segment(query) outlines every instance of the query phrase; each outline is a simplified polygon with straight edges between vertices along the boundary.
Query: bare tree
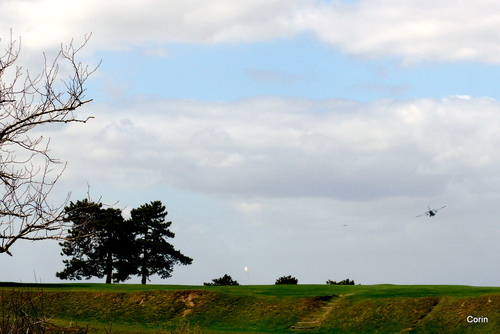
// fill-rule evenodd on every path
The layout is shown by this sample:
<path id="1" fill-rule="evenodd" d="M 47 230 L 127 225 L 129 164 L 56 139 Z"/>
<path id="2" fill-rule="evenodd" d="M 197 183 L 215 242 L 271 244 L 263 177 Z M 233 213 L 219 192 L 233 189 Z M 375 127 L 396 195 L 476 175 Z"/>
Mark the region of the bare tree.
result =
<path id="1" fill-rule="evenodd" d="M 85 35 L 84 43 L 78 48 L 73 47 L 73 41 L 67 46 L 61 45 L 61 50 L 50 63 L 44 53 L 45 66 L 39 75 L 33 76 L 16 64 L 21 48 L 20 40 L 12 40 L 12 33 L 10 39 L 0 56 L 0 253 L 6 253 L 12 256 L 9 250 L 17 240 L 33 240 L 56 239 L 63 237 L 64 230 L 63 209 L 69 199 L 56 206 L 50 204 L 48 196 L 64 170 L 64 166 L 55 172 L 54 167 L 61 162 L 49 155 L 50 139 L 46 139 L 42 136 L 33 136 L 33 129 L 51 123 L 66 123 L 79 122 L 86 123 L 91 117 L 83 119 L 77 117 L 74 110 L 93 100 L 85 98 L 85 82 L 97 67 L 90 69 L 75 59 L 77 54 L 88 42 L 90 35 Z M 59 72 L 62 64 L 70 67 L 70 74 L 63 80 Z"/>

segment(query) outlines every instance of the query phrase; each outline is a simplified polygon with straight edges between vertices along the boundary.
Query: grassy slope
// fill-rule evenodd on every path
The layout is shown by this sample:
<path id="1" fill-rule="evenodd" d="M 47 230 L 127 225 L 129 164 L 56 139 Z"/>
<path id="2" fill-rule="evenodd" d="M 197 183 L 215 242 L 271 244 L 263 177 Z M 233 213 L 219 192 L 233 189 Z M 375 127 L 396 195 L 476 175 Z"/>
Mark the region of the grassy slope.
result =
<path id="1" fill-rule="evenodd" d="M 204 330 L 225 330 L 234 333 L 238 331 L 286 333 L 297 321 L 318 309 L 322 302 L 316 297 L 336 295 L 334 309 L 326 316 L 319 333 L 396 333 L 400 332 L 423 333 L 443 332 L 450 333 L 465 333 L 470 332 L 493 333 L 500 332 L 500 288 L 460 286 L 408 286 L 386 285 L 358 286 L 330 286 L 324 285 L 211 287 L 199 286 L 74 284 L 16 285 L 23 288 L 27 286 L 34 290 L 42 289 L 45 308 L 48 313 L 59 319 L 77 321 L 81 323 L 100 323 L 113 322 L 115 328 L 139 328 L 138 332 L 144 332 L 144 328 L 162 328 L 186 323 L 197 324 Z M 489 317 L 489 324 L 468 324 L 465 318 L 469 315 Z M 12 284 L 0 284 L 3 289 L 12 289 Z"/>
<path id="2" fill-rule="evenodd" d="M 329 295 L 340 295 L 351 294 L 355 297 L 364 298 L 409 297 L 438 297 L 442 296 L 465 297 L 472 297 L 487 294 L 500 293 L 500 287 L 483 287 L 452 285 L 393 285 L 389 284 L 373 285 L 356 285 L 352 286 L 330 285 L 257 285 L 227 286 L 223 287 L 211 286 L 165 285 L 114 284 L 86 283 L 40 284 L 31 284 L 0 282 L 0 289 L 4 288 L 9 289 L 14 287 L 43 288 L 44 291 L 72 292 L 100 292 L 121 293 L 155 291 L 182 291 L 189 290 L 206 291 L 243 296 L 266 296 L 289 297 L 309 297 Z"/>

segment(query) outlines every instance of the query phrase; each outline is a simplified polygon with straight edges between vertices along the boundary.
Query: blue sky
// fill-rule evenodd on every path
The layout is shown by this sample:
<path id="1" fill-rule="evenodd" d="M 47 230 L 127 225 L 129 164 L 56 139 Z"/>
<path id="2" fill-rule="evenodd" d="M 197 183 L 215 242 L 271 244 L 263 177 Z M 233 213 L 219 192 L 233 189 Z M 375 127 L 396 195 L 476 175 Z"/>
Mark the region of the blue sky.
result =
<path id="1" fill-rule="evenodd" d="M 257 43 L 238 43 L 234 45 L 190 45 L 174 44 L 165 46 L 165 55 L 145 55 L 141 49 L 135 49 L 126 53 L 114 51 L 98 53 L 98 57 L 103 59 L 102 69 L 115 80 L 125 82 L 129 93 L 151 95 L 175 99 L 196 99 L 214 101 L 228 101 L 257 95 L 300 96 L 315 99 L 339 98 L 366 101 L 385 98 L 398 99 L 418 98 L 423 96 L 436 98 L 453 95 L 487 96 L 496 98 L 498 94 L 498 68 L 489 64 L 481 64 L 470 62 L 433 63 L 427 62 L 405 65 L 397 58 L 367 59 L 336 52 L 334 47 L 317 41 L 312 34 L 304 34 L 296 37 Z"/>
<path id="2" fill-rule="evenodd" d="M 2 2 L 0 9 L 10 17 L 0 24 L 1 36 L 7 36 L 10 29 L 23 40 L 21 63 L 35 72 L 45 51 L 50 57 L 62 42 L 81 42 L 85 33 L 93 33 L 80 58 L 92 67 L 103 61 L 88 83 L 87 97 L 95 100 L 78 111 L 95 117 L 91 122 L 36 130 L 51 140 L 52 155 L 69 163 L 53 194 L 56 203 L 71 191 L 73 201 L 86 197 L 89 184 L 91 196 L 122 208 L 126 216 L 131 209 L 153 200 L 161 200 L 167 207 L 175 236 L 171 243 L 195 260 L 191 266 L 177 267 L 168 281 L 153 276 L 152 284 L 198 284 L 228 274 L 243 284 L 272 284 L 278 276 L 295 275 L 301 283 L 323 284 L 327 280 L 354 279 L 358 283 L 500 285 L 496 255 L 500 249 L 498 239 L 500 143 L 499 54 L 500 4 L 492 0 L 474 2 L 373 0 L 349 1 L 275 0 L 220 1 L 202 0 L 188 2 L 149 0 L 140 2 L 36 0 L 28 7 L 11 0 Z M 63 269 L 57 242 L 19 243 L 11 250 L 15 257 L 0 257 L 0 281 L 28 281 L 59 282 L 54 273 Z M 445 206 L 435 218 L 416 217 L 428 208 Z M 249 267 L 249 278 L 242 269 Z"/>

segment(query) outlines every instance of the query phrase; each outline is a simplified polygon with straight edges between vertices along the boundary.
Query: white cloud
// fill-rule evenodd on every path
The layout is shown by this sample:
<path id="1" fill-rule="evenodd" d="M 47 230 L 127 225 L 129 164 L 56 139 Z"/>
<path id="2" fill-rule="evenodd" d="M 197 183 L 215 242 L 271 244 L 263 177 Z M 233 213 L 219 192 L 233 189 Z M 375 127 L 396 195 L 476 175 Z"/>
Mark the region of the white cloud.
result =
<path id="1" fill-rule="evenodd" d="M 41 49 L 51 48 L 70 41 L 72 37 L 81 38 L 84 33 L 93 32 L 92 48 L 105 49 L 119 49 L 139 46 L 146 48 L 148 53 L 166 55 L 168 51 L 161 51 L 162 45 L 172 42 L 187 43 L 229 43 L 263 41 L 292 36 L 311 30 L 323 41 L 348 54 L 364 57 L 399 57 L 405 62 L 430 61 L 475 61 L 489 63 L 500 63 L 500 19 L 500 3 L 494 0 L 483 0 L 471 2 L 446 0 L 437 2 L 432 0 L 405 1 L 393 0 L 364 0 L 351 3 L 336 1 L 326 3 L 303 0 L 271 0 L 233 1 L 229 0 L 167 1 L 154 0 L 125 2 L 114 0 L 107 1 L 85 0 L 68 1 L 54 0 L 21 1 L 10 0 L 0 3 L 0 11 L 7 14 L 0 24 L 0 31 L 5 35 L 11 27 L 15 36 L 22 35 L 26 46 Z"/>
<path id="2" fill-rule="evenodd" d="M 500 35 L 496 33 L 499 27 L 500 3 L 493 0 L 484 0 L 472 2 L 462 1 L 437 1 L 427 0 L 409 1 L 387 0 L 364 0 L 348 5 L 337 2 L 333 4 L 324 4 L 310 11 L 304 18 L 321 39 L 334 45 L 348 54 L 366 57 L 401 57 L 405 62 L 426 61 L 477 61 L 496 64 L 500 61 L 499 44 Z"/>
<path id="3" fill-rule="evenodd" d="M 112 0 L 108 1 L 84 0 L 70 1 L 52 0 L 18 1 L 3 1 L 0 5 L 1 13 L 9 13 L 10 20 L 4 20 L 0 26 L 4 32 L 13 27 L 15 34 L 22 34 L 31 46 L 45 47 L 62 42 L 90 31 L 94 32 L 94 43 L 101 48 L 120 48 L 147 44 L 152 41 L 159 43 L 173 42 L 190 43 L 219 43 L 264 40 L 293 35 L 298 29 L 294 23 L 295 12 L 309 2 L 304 0 L 254 0 L 250 1 L 212 0 L 184 1 L 169 0 L 122 1 Z"/>
<path id="4" fill-rule="evenodd" d="M 85 125 L 76 124 L 66 128 L 53 143 L 64 143 L 58 156 L 73 162 L 90 181 L 111 182 L 118 186 L 142 186 L 160 183 L 201 193 L 248 197 L 323 197 L 362 200 L 395 196 L 418 196 L 439 194 L 452 184 L 499 190 L 497 147 L 500 143 L 499 119 L 500 103 L 488 98 L 471 98 L 419 99 L 407 101 L 376 101 L 372 103 L 359 103 L 333 99 L 321 101 L 292 98 L 261 97 L 230 102 L 202 102 L 183 100 L 136 101 L 120 111 L 101 113 L 98 105 L 94 106 L 96 119 Z M 72 142 L 81 143 L 82 152 L 74 153 Z"/>

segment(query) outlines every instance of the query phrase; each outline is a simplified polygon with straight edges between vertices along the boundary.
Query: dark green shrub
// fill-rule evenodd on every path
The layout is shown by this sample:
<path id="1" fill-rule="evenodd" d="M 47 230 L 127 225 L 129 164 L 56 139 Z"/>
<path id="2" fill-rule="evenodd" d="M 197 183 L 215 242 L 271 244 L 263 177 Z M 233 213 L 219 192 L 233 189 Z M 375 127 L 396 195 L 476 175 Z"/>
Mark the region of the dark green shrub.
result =
<path id="1" fill-rule="evenodd" d="M 223 277 L 215 279 L 213 279 L 211 283 L 202 283 L 206 286 L 233 286 L 240 285 L 237 281 L 233 280 L 230 275 L 225 274 Z"/>
<path id="2" fill-rule="evenodd" d="M 298 284 L 298 279 L 290 275 L 288 276 L 283 276 L 277 279 L 275 283 L 275 285 L 284 284 L 294 284 L 294 285 Z"/>
<path id="3" fill-rule="evenodd" d="M 355 284 L 354 280 L 351 280 L 347 278 L 347 279 L 344 280 L 339 282 L 328 280 L 326 282 L 327 285 L 355 285 Z"/>

